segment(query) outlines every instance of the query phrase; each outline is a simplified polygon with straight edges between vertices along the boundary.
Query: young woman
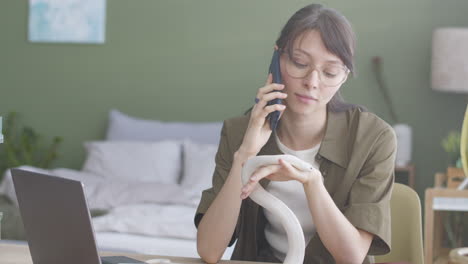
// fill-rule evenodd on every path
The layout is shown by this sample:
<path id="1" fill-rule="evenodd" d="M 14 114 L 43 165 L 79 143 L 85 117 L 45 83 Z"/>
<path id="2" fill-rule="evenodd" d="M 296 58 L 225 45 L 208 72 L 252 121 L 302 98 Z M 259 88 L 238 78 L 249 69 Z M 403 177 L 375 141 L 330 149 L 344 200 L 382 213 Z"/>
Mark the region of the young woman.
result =
<path id="1" fill-rule="evenodd" d="M 353 74 L 354 33 L 347 19 L 335 10 L 316 4 L 311 4 L 297 11 L 289 20 L 282 30 L 274 48 L 280 51 L 280 62 L 283 85 L 273 83 L 270 74 L 264 87 L 258 89 L 253 108 L 246 115 L 226 120 L 222 129 L 212 187 L 204 191 L 195 218 L 197 229 L 197 249 L 202 259 L 209 263 L 217 263 L 226 248 L 238 240 L 231 259 L 253 261 L 282 262 L 288 249 L 286 233 L 276 218 L 247 197 L 261 183 L 266 189 L 285 202 L 297 216 L 302 226 L 306 240 L 305 263 L 372 263 L 372 255 L 387 254 L 390 250 L 390 209 L 389 204 L 394 178 L 394 162 L 396 151 L 396 137 L 391 127 L 375 115 L 358 106 L 343 103 L 339 91 L 349 74 Z M 317 170 L 310 172 L 300 171 L 285 161 L 257 169 L 247 185 L 241 183 L 241 170 L 244 162 L 255 155 L 288 154 L 297 156 L 315 166 Z M 266 118 L 268 114 L 277 110 L 282 114 L 276 131 L 272 131 Z M 276 98 L 283 99 L 283 103 L 267 106 L 267 102 Z"/>

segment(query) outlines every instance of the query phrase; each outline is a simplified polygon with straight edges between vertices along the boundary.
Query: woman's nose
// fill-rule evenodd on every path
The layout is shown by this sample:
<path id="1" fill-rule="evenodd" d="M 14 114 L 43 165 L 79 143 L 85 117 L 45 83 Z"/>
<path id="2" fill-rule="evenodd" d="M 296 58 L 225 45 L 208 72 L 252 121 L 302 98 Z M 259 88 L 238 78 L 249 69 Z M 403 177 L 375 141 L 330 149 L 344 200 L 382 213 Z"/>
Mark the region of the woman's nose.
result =
<path id="1" fill-rule="evenodd" d="M 318 88 L 319 86 L 320 80 L 318 71 L 314 69 L 305 77 L 304 76 L 304 81 L 307 86 L 311 88 Z"/>

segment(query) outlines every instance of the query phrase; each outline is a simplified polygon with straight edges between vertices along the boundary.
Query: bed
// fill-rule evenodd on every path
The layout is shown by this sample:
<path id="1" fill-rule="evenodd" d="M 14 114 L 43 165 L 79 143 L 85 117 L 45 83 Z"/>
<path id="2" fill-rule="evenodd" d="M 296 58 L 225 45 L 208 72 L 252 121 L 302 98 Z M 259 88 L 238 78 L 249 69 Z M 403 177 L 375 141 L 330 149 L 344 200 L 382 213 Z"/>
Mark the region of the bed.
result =
<path id="1" fill-rule="evenodd" d="M 211 179 L 214 169 L 214 159 L 219 141 L 222 122 L 200 123 L 178 122 L 166 122 L 136 118 L 113 109 L 109 113 L 109 123 L 105 140 L 83 142 L 87 153 L 87 158 L 81 170 L 58 168 L 46 170 L 29 166 L 21 166 L 20 168 L 77 180 L 83 183 L 88 206 L 91 212 L 93 227 L 99 249 L 147 254 L 190 257 L 198 257 L 196 249 L 196 230 L 193 223 L 194 214 L 201 196 L 201 191 L 211 186 Z M 4 212 L 2 223 L 2 238 L 24 243 L 26 238 L 19 213 L 10 171 L 6 170 L 0 185 L 0 211 Z M 222 259 L 230 259 L 234 246 L 227 248 Z"/>

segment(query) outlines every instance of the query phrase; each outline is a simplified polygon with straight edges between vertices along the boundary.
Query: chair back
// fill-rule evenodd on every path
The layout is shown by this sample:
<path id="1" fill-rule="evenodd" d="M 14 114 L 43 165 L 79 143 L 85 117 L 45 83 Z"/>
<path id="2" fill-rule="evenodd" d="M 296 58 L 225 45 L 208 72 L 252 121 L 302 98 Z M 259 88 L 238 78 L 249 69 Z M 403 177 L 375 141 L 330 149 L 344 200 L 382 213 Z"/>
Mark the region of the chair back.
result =
<path id="1" fill-rule="evenodd" d="M 419 196 L 414 190 L 407 186 L 399 183 L 395 183 L 393 189 L 391 200 L 391 252 L 388 254 L 380 256 L 375 256 L 375 263 L 394 262 L 408 262 L 412 264 L 424 264 L 423 255 L 422 224 L 421 215 L 421 206 Z"/>

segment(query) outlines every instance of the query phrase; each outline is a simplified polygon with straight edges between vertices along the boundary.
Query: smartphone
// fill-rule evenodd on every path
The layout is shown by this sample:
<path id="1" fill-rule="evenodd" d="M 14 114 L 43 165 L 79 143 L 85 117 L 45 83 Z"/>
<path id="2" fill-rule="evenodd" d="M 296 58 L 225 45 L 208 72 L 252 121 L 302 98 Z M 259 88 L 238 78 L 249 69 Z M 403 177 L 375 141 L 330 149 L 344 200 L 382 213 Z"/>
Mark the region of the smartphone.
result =
<path id="1" fill-rule="evenodd" d="M 272 82 L 275 83 L 282 84 L 281 74 L 280 69 L 280 54 L 278 50 L 275 50 L 272 57 L 271 63 L 269 69 L 269 73 L 272 73 Z M 275 131 L 279 121 L 280 113 L 278 110 L 276 110 L 267 115 L 267 121 L 268 119 L 270 124 L 270 128 L 274 131 Z M 268 102 L 267 105 L 280 104 L 282 104 L 282 99 L 277 98 Z M 271 92 L 276 92 L 277 90 L 273 91 Z"/>

